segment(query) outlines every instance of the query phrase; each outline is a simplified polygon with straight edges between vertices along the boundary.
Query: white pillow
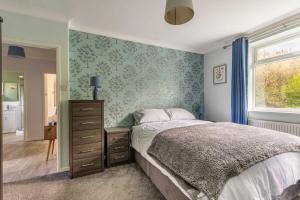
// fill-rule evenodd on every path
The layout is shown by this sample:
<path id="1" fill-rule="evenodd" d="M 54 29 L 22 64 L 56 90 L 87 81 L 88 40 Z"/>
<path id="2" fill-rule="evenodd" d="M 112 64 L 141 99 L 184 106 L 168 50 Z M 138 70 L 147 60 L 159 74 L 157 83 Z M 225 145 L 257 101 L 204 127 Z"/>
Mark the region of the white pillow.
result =
<path id="1" fill-rule="evenodd" d="M 170 121 L 170 119 L 168 115 L 165 111 L 164 109 L 144 109 L 142 110 L 136 111 L 134 114 L 134 116 L 136 124 L 140 124 L 144 123 L 153 122 Z"/>
<path id="2" fill-rule="evenodd" d="M 186 110 L 181 108 L 168 108 L 170 109 L 165 109 L 166 112 L 169 116 L 171 120 L 192 120 L 196 119 L 196 118 L 193 114 Z"/>

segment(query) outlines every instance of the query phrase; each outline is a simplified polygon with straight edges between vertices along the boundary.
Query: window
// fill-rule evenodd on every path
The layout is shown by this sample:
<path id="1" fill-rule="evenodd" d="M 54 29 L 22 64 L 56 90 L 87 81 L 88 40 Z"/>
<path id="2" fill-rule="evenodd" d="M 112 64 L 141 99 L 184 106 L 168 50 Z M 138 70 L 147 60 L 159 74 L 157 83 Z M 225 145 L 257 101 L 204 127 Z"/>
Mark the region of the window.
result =
<path id="1" fill-rule="evenodd" d="M 252 74 L 252 90 L 250 94 L 252 104 L 251 106 L 253 110 L 262 110 L 291 111 L 300 112 L 300 36 L 292 37 L 273 42 L 254 47 L 252 53 L 253 53 Z"/>

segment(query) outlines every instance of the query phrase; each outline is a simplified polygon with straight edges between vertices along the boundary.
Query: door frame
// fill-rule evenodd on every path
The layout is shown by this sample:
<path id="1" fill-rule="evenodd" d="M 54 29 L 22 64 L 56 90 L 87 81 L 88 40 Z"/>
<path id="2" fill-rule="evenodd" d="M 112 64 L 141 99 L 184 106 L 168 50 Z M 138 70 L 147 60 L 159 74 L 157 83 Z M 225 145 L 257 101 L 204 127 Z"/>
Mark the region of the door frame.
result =
<path id="1" fill-rule="evenodd" d="M 1 161 L 0 166 L 0 200 L 4 199 L 3 198 L 3 144 L 2 123 L 2 104 L 0 107 L 0 163 Z M 0 46 L 1 44 L 0 51 L 0 82 L 2 83 L 2 26 L 3 20 L 1 16 L 0 17 Z M 0 100 L 2 103 L 2 85 L 1 83 L 0 86 Z"/>
<path id="2" fill-rule="evenodd" d="M 49 44 L 45 44 L 32 42 L 27 42 L 15 40 L 12 40 L 8 38 L 2 38 L 2 43 L 14 44 L 24 46 L 40 48 L 50 48 L 55 49 L 56 53 L 56 67 L 55 65 L 56 71 L 56 89 L 57 111 L 57 159 L 56 170 L 57 172 L 62 171 L 61 166 L 61 126 L 62 128 L 61 119 L 61 108 L 62 104 L 60 100 L 60 70 L 61 52 L 62 47 L 58 45 Z M 26 127 L 28 127 L 27 118 L 28 120 L 27 113 L 28 113 L 26 107 L 28 106 L 26 105 L 27 99 L 25 94 L 24 96 L 24 131 L 25 135 L 23 136 L 26 136 Z M 1 148 L 3 148 L 2 133 L 2 128 L 1 131 L 1 137 L 0 135 Z M 25 87 L 26 89 L 26 79 L 24 79 L 24 89 L 26 93 Z M 2 175 L 4 174 L 1 174 L 1 185 L 3 185 Z M 2 67 L 1 69 L 1 79 L 2 77 Z M 26 72 L 24 72 L 24 77 L 26 77 Z M 2 166 L 3 162 L 3 160 L 1 160 L 1 166 Z M 1 121 L 2 119 L 2 112 L 1 114 Z M 3 155 L 1 158 L 2 159 Z M 2 88 L 1 91 L 2 92 Z"/>

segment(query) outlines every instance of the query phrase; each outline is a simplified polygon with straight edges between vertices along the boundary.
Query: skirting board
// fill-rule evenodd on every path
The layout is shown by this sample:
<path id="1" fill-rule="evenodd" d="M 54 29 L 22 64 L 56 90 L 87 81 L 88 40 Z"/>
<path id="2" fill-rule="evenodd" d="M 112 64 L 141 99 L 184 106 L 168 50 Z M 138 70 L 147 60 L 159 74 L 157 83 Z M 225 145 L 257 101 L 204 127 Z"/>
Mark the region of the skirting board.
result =
<path id="1" fill-rule="evenodd" d="M 135 160 L 138 165 L 142 168 L 146 175 L 150 178 L 152 182 L 163 195 L 167 200 L 190 200 L 171 180 L 158 169 L 149 162 L 144 158 L 136 151 L 135 152 Z"/>
<path id="2" fill-rule="evenodd" d="M 63 167 L 58 169 L 58 172 L 65 172 L 70 170 L 70 169 L 69 165 L 68 167 Z"/>

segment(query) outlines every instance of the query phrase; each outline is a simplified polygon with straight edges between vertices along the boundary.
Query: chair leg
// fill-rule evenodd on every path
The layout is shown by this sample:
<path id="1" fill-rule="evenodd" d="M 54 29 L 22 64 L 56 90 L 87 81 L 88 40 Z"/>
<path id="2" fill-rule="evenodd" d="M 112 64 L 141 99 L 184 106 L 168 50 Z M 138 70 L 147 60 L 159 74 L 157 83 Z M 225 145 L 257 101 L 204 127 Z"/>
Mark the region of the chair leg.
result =
<path id="1" fill-rule="evenodd" d="M 52 140 L 49 140 L 48 148 L 46 161 L 48 161 L 50 152 L 50 149 L 52 145 Z"/>
<path id="2" fill-rule="evenodd" d="M 53 155 L 55 144 L 55 139 L 53 139 L 52 146 L 52 150 L 51 154 Z"/>

